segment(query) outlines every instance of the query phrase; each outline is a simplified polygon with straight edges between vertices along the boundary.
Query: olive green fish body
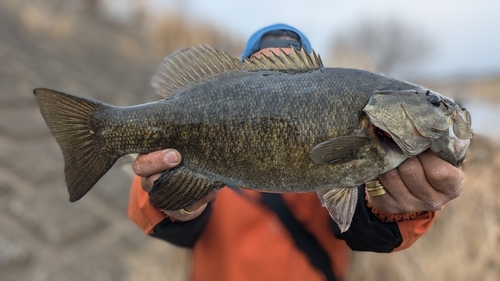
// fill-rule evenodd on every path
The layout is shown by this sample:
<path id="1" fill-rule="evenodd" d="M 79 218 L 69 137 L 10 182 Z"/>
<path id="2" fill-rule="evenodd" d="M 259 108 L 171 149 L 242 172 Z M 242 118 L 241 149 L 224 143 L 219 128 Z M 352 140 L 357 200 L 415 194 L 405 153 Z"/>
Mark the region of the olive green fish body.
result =
<path id="1" fill-rule="evenodd" d="M 206 81 L 179 93 L 171 99 L 139 106 L 124 108 L 114 108 L 104 116 L 96 117 L 102 125 L 120 123 L 119 129 L 95 130 L 103 132 L 113 131 L 107 146 L 124 154 L 136 152 L 147 152 L 167 148 L 176 148 L 183 156 L 183 165 L 191 170 L 227 184 L 249 187 L 261 190 L 285 192 L 300 192 L 331 188 L 333 186 L 351 186 L 360 184 L 388 167 L 382 165 L 385 155 L 375 142 L 366 151 L 370 156 L 356 162 L 337 165 L 316 165 L 309 156 L 309 152 L 319 143 L 340 136 L 367 136 L 361 127 L 361 120 L 365 115 L 362 111 L 375 88 L 393 87 L 410 89 L 416 87 L 395 80 L 363 71 L 351 69 L 327 69 L 299 73 L 284 73 L 277 71 L 241 71 L 217 78 L 228 82 L 218 86 L 212 81 Z M 367 175 L 355 181 L 351 179 L 350 174 L 365 174 L 369 171 Z"/>
<path id="2" fill-rule="evenodd" d="M 118 107 L 46 89 L 36 89 L 35 93 L 43 116 L 64 153 L 66 178 L 71 202 L 80 199 L 114 163 L 120 156 L 131 153 L 145 153 L 167 148 L 178 149 L 184 158 L 182 164 L 162 174 L 149 193 L 151 203 L 160 208 L 174 210 L 189 206 L 215 189 L 230 185 L 272 192 L 298 192 L 317 191 L 323 203 L 344 232 L 349 226 L 357 196 L 355 187 L 397 166 L 405 159 L 416 155 L 429 148 L 455 166 L 461 163 L 472 135 L 468 112 L 447 98 L 416 85 L 357 69 L 324 68 L 317 55 L 294 51 L 289 55 L 283 53 L 259 59 L 240 61 L 206 47 L 195 47 L 178 52 L 166 58 L 153 78 L 153 85 L 165 99 L 151 103 L 127 107 Z"/>
<path id="3" fill-rule="evenodd" d="M 332 186 L 352 186 L 353 182 L 348 182 L 350 172 L 363 172 L 363 165 L 355 166 L 360 171 L 353 171 L 352 163 L 334 166 L 316 165 L 309 156 L 309 152 L 319 143 L 340 136 L 347 136 L 364 133 L 360 127 L 361 110 L 370 97 L 370 89 L 349 89 L 337 81 L 355 86 L 356 82 L 343 81 L 335 77 L 334 71 L 342 73 L 353 71 L 324 69 L 325 70 L 299 74 L 271 73 L 265 77 L 263 73 L 242 73 L 242 79 L 233 80 L 226 86 L 210 91 L 211 85 L 202 86 L 197 101 L 183 101 L 181 96 L 175 102 L 181 112 L 184 108 L 199 105 L 187 118 L 191 120 L 190 115 L 197 114 L 198 120 L 186 125 L 177 126 L 179 135 L 183 132 L 196 132 L 195 137 L 187 136 L 171 146 L 178 149 L 184 157 L 184 165 L 188 168 L 229 184 L 270 191 L 310 191 L 328 188 Z M 231 92 L 229 98 L 223 95 L 224 91 Z M 206 99 L 211 101 L 206 106 Z M 351 114 L 355 110 L 359 114 Z"/>

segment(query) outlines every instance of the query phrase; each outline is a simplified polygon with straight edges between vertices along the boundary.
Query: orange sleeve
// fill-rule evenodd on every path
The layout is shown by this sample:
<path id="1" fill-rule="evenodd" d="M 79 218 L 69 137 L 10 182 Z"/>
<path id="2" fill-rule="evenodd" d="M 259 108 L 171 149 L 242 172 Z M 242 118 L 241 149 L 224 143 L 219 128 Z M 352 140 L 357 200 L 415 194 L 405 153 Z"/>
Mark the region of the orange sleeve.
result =
<path id="1" fill-rule="evenodd" d="M 152 233 L 155 226 L 166 218 L 169 217 L 160 210 L 149 203 L 149 198 L 148 193 L 143 190 L 141 186 L 141 177 L 135 176 L 132 183 L 128 208 L 128 214 L 129 218 L 141 228 L 145 233 L 150 234 Z"/>
<path id="2" fill-rule="evenodd" d="M 401 245 L 394 249 L 393 252 L 403 250 L 408 248 L 426 232 L 427 232 L 433 223 L 437 215 L 437 211 L 430 212 L 424 212 L 412 220 L 401 221 L 397 222 L 400 232 L 402 236 L 402 241 Z"/>
<path id="3" fill-rule="evenodd" d="M 393 252 L 403 250 L 408 248 L 426 232 L 430 228 L 434 221 L 437 214 L 437 211 L 430 212 L 426 211 L 409 213 L 401 213 L 393 214 L 382 211 L 375 208 L 368 202 L 367 198 L 364 199 L 367 201 L 367 206 L 376 217 L 383 222 L 387 223 L 392 222 L 396 222 L 400 231 L 402 238 L 402 243 L 398 247 L 393 250 Z"/>

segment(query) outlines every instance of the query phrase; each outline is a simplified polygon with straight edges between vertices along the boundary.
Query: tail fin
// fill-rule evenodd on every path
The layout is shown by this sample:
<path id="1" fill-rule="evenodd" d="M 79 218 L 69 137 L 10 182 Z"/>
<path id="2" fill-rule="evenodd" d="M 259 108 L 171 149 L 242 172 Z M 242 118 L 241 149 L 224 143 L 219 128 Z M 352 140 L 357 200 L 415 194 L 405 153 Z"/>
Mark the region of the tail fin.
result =
<path id="1" fill-rule="evenodd" d="M 95 113 L 99 112 L 110 106 L 99 102 L 86 99 L 47 89 L 38 88 L 33 91 L 38 101 L 42 115 L 55 137 L 63 153 L 65 164 L 65 172 L 66 180 L 71 202 L 77 201 L 87 193 L 93 186 L 112 166 L 121 155 L 110 155 L 101 150 L 105 146 L 99 143 L 101 138 L 96 137 Z"/>

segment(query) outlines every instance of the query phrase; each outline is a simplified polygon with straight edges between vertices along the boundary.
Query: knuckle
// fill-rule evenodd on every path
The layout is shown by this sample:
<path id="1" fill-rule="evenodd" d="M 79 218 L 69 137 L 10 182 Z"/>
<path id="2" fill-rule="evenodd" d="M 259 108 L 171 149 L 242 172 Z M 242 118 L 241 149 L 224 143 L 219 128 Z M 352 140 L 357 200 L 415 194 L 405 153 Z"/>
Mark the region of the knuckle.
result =
<path id="1" fill-rule="evenodd" d="M 442 165 L 436 165 L 426 173 L 430 180 L 438 182 L 448 182 L 461 174 L 455 173 L 453 170 L 446 166 Z"/>
<path id="2" fill-rule="evenodd" d="M 438 201 L 432 200 L 433 201 L 428 201 L 424 203 L 423 208 L 424 211 L 434 211 L 442 209 L 443 203 Z"/>
<path id="3" fill-rule="evenodd" d="M 142 175 L 142 166 L 140 162 L 136 159 L 132 164 L 132 169 L 136 175 Z"/>
<path id="4" fill-rule="evenodd" d="M 398 169 L 398 170 L 402 177 L 403 177 L 409 180 L 415 179 L 419 178 L 420 174 L 420 169 L 417 169 L 415 165 L 409 164 L 407 165 L 401 165 Z"/>
<path id="5" fill-rule="evenodd" d="M 447 198 L 451 200 L 452 199 L 454 199 L 460 196 L 461 192 L 461 187 L 458 187 L 454 188 L 450 188 L 446 193 Z"/>
<path id="6" fill-rule="evenodd" d="M 452 168 L 442 167 L 437 167 L 428 173 L 427 176 L 433 187 L 438 190 L 446 197 L 447 201 L 456 198 L 460 195 L 462 189 L 461 185 L 464 177 L 463 173 L 460 169 Z"/>

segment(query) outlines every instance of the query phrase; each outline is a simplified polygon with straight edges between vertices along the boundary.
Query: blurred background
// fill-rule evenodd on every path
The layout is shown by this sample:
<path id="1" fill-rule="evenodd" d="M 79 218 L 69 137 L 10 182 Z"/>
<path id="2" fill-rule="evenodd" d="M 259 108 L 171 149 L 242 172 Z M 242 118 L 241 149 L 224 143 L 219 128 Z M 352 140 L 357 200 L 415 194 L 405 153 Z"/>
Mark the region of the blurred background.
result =
<path id="1" fill-rule="evenodd" d="M 70 205 L 64 181 L 62 153 L 41 117 L 32 92 L 35 87 L 46 87 L 119 105 L 129 105 L 158 100 L 148 81 L 164 55 L 189 46 L 207 43 L 238 58 L 248 36 L 265 25 L 281 22 L 293 25 L 304 32 L 327 66 L 362 68 L 426 86 L 460 102 L 471 111 L 475 136 L 464 169 L 466 176 L 461 196 L 443 208 L 433 228 L 409 250 L 392 254 L 354 253 L 350 280 L 500 280 L 500 192 L 497 188 L 500 171 L 499 133 L 500 71 L 499 3 L 492 1 L 314 1 L 217 1 L 63 0 L 0 0 L 0 280 L 185 280 L 190 252 L 144 235 L 125 215 L 131 175 L 130 162 L 120 160 L 84 199 Z"/>

